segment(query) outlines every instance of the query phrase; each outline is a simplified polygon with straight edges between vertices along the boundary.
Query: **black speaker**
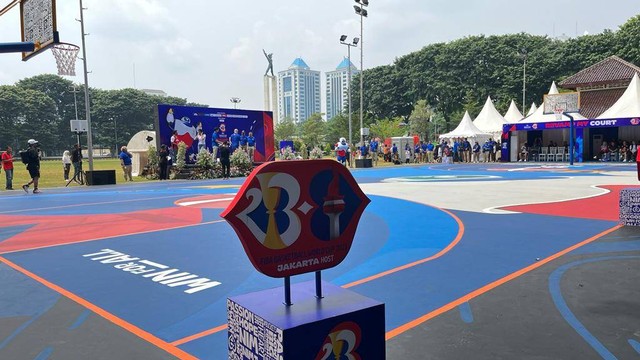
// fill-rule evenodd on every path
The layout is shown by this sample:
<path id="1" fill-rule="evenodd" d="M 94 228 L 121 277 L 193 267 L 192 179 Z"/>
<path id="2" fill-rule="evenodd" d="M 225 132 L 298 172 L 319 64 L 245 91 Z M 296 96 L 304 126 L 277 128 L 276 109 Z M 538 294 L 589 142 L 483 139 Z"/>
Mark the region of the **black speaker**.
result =
<path id="1" fill-rule="evenodd" d="M 355 160 L 356 164 L 356 168 L 368 168 L 372 167 L 372 159 L 367 158 L 365 159 L 357 159 Z"/>
<path id="2" fill-rule="evenodd" d="M 85 177 L 88 185 L 116 185 L 116 170 L 95 170 L 93 171 L 85 171 Z"/>

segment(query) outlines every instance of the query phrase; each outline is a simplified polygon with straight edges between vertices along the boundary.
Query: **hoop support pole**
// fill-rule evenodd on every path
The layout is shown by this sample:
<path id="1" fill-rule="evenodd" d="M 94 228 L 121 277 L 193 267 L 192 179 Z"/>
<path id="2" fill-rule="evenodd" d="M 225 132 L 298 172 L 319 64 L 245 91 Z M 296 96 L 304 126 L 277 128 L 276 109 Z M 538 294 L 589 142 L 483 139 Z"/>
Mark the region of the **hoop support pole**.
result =
<path id="1" fill-rule="evenodd" d="M 26 52 L 33 52 L 35 48 L 35 44 L 32 42 L 15 42 L 13 43 L 0 43 L 0 53 L 5 53 Z"/>

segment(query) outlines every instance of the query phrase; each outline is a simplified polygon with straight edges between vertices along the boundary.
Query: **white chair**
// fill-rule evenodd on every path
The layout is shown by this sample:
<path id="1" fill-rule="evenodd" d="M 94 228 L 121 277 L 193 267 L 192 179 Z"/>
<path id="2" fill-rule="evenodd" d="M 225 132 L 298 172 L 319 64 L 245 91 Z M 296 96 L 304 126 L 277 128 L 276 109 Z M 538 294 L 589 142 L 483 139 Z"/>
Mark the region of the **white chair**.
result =
<path id="1" fill-rule="evenodd" d="M 549 147 L 549 153 L 547 156 L 547 161 L 554 161 L 556 160 L 557 148 L 558 147 Z"/>
<path id="2" fill-rule="evenodd" d="M 539 161 L 544 162 L 546 162 L 548 159 L 548 147 L 544 147 L 544 145 L 541 149 L 539 156 Z"/>
<path id="3" fill-rule="evenodd" d="M 565 149 L 564 147 L 558 147 L 557 150 L 555 157 L 555 161 L 564 161 Z"/>

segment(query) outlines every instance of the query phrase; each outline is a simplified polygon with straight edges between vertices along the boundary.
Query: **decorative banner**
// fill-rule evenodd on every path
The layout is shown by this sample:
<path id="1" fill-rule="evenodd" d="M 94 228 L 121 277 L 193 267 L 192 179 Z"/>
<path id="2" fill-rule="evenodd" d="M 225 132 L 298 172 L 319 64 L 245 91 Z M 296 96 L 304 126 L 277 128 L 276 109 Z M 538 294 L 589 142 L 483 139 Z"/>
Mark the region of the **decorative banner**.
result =
<path id="1" fill-rule="evenodd" d="M 257 270 L 268 276 L 279 278 L 327 269 L 338 265 L 346 256 L 349 251 L 361 216 L 370 201 L 361 190 L 352 175 L 344 166 L 333 160 L 299 160 L 266 163 L 254 169 L 228 208 L 221 214 L 234 228 L 251 262 Z"/>
<path id="2" fill-rule="evenodd" d="M 274 133 L 272 112 L 235 109 L 222 109 L 159 104 L 158 109 L 158 122 L 156 126 L 158 137 L 158 143 L 169 145 L 173 131 L 177 131 L 177 138 L 187 145 L 186 155 L 188 159 L 199 152 L 197 135 L 200 128 L 206 136 L 206 147 L 210 150 L 215 146 L 228 139 L 236 128 L 240 134 L 243 130 L 248 137 L 250 131 L 255 139 L 255 146 L 254 161 L 261 162 L 274 160 Z M 213 134 L 216 128 L 218 138 L 216 143 Z"/>

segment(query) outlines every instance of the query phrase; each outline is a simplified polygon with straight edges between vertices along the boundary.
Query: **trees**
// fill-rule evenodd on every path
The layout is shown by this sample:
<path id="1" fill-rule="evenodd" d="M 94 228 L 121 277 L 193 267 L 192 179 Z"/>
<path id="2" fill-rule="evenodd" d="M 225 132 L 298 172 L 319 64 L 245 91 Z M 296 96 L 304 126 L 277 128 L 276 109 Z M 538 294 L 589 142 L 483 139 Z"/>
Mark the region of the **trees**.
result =
<path id="1" fill-rule="evenodd" d="M 313 147 L 318 146 L 325 142 L 325 129 L 326 125 L 323 119 L 321 114 L 313 113 L 307 120 L 301 124 L 300 129 L 300 134 L 303 141 L 305 145 Z"/>
<path id="2" fill-rule="evenodd" d="M 276 142 L 287 140 L 292 140 L 297 131 L 297 127 L 293 120 L 288 117 L 286 117 L 280 121 L 275 125 L 274 132 L 274 137 Z"/>
<path id="3" fill-rule="evenodd" d="M 370 125 L 370 133 L 372 137 L 378 137 L 384 139 L 391 137 L 400 136 L 404 135 L 406 131 L 402 124 L 404 123 L 402 117 L 395 117 L 397 118 L 386 119 L 382 119 Z"/>
<path id="4" fill-rule="evenodd" d="M 429 106 L 426 100 L 419 100 L 416 104 L 410 116 L 410 133 L 414 134 L 418 134 L 424 139 L 428 138 L 429 129 L 429 125 L 433 112 Z"/>
<path id="5" fill-rule="evenodd" d="M 622 25 L 616 35 L 616 53 L 622 58 L 630 62 L 640 66 L 640 48 L 638 45 L 640 42 L 640 15 L 636 15 L 630 19 L 624 24 Z"/>

